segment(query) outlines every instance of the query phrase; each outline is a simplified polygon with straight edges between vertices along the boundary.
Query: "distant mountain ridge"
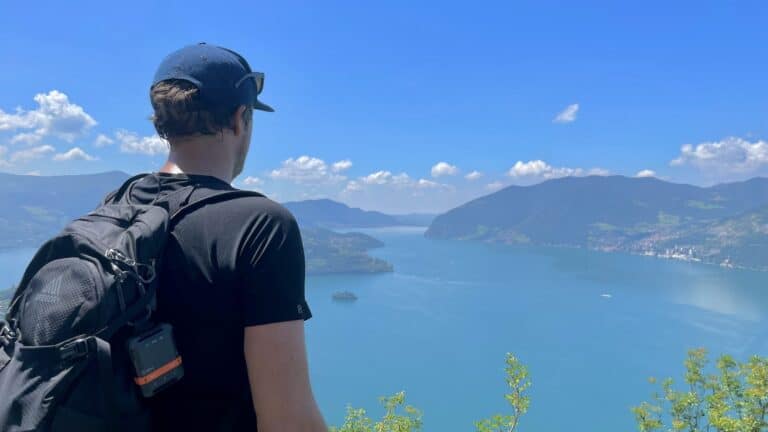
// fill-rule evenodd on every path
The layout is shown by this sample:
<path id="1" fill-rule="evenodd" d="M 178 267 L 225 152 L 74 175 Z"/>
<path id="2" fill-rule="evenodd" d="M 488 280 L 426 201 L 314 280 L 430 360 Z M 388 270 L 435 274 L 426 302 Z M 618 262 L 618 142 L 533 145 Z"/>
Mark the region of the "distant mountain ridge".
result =
<path id="1" fill-rule="evenodd" d="M 580 247 L 610 251 L 623 251 L 755 268 L 768 268 L 768 245 L 756 247 L 749 241 L 761 238 L 765 213 L 763 206 L 768 206 L 768 179 L 762 178 L 707 187 L 671 183 L 653 178 L 632 178 L 617 176 L 592 176 L 555 179 L 531 186 L 512 186 L 469 202 L 435 218 L 425 235 L 431 238 L 459 239 L 511 244 L 529 244 Z M 729 227 L 735 231 L 737 226 L 742 245 L 736 243 L 733 236 L 727 237 L 715 235 Z M 746 259 L 745 244 L 750 244 L 752 258 Z"/>
<path id="2" fill-rule="evenodd" d="M 0 248 L 36 247 L 57 233 L 70 221 L 94 209 L 105 195 L 116 188 L 129 178 L 129 174 L 117 171 L 96 174 L 57 176 L 37 176 L 0 173 Z M 289 203 L 300 222 L 304 220 L 311 223 L 302 224 L 302 236 L 306 247 L 307 273 L 364 273 L 393 271 L 390 264 L 369 256 L 366 251 L 382 245 L 379 241 L 367 235 L 356 233 L 340 234 L 322 228 L 323 226 L 338 227 L 368 227 L 400 224 L 394 217 L 375 212 L 367 212 L 328 200 L 318 202 L 299 202 Z"/>
<path id="3" fill-rule="evenodd" d="M 376 211 L 369 211 L 351 207 L 339 202 L 328 199 L 316 199 L 312 200 L 285 202 L 284 206 L 289 209 L 301 224 L 307 226 L 316 226 L 328 228 L 370 228 L 405 225 L 412 226 L 429 226 L 435 215 L 423 214 L 391 215 Z"/>
<path id="4" fill-rule="evenodd" d="M 129 178 L 128 174 L 117 171 L 96 174 L 52 176 L 17 175 L 0 173 L 0 248 L 36 246 L 58 232 L 66 223 L 96 207 L 103 196 Z"/>
<path id="5" fill-rule="evenodd" d="M 310 200 L 286 202 L 282 204 L 296 217 L 300 224 L 308 226 L 320 226 L 328 228 L 361 227 L 379 227 L 396 225 L 400 224 L 395 217 L 379 212 L 352 208 L 344 204 L 328 199 Z"/>

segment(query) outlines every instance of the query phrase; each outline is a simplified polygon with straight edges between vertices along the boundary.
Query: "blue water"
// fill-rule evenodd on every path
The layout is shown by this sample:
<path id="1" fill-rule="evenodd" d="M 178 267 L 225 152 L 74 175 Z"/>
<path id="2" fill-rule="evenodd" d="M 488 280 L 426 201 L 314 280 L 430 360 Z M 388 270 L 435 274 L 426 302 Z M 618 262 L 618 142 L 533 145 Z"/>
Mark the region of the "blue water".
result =
<path id="1" fill-rule="evenodd" d="M 308 296 L 315 317 L 308 322 L 308 339 L 313 385 L 322 410 L 330 424 L 340 425 L 346 404 L 366 408 L 376 415 L 376 397 L 405 390 L 409 401 L 424 411 L 425 431 L 472 431 L 474 421 L 505 410 L 504 353 L 513 352 L 529 367 L 532 379 L 530 412 L 522 421 L 521 430 L 557 431 L 584 430 L 599 432 L 636 430 L 629 408 L 650 396 L 649 376 L 682 376 L 682 364 L 688 348 L 705 347 L 715 353 L 729 353 L 743 358 L 751 354 L 768 355 L 768 274 L 634 256 L 563 249 L 521 249 L 460 242 L 426 240 L 417 230 L 368 230 L 388 245 L 372 253 L 395 264 L 395 273 L 386 275 L 313 277 L 308 280 Z M 352 290 L 360 299 L 351 305 L 332 302 L 331 295 L 335 290 Z"/>
<path id="2" fill-rule="evenodd" d="M 683 359 L 688 348 L 706 347 L 714 353 L 730 353 L 742 359 L 751 354 L 768 355 L 768 273 L 726 270 L 716 267 L 643 257 L 563 249 L 510 248 L 460 242 L 426 240 L 416 229 L 366 230 L 388 245 L 371 253 L 395 264 L 393 274 L 308 277 L 307 294 L 314 316 L 307 324 L 308 349 L 314 391 L 329 424 L 340 425 L 347 404 L 368 409 L 372 415 L 378 415 L 377 397 L 406 390 L 409 402 L 423 410 L 426 432 L 473 431 L 473 421 L 505 410 L 503 364 L 505 352 L 514 352 L 530 369 L 532 380 L 530 412 L 522 419 L 521 430 L 545 430 L 636 431 L 629 407 L 649 398 L 648 376 L 681 376 Z M 0 252 L 0 287 L 17 279 L 33 250 Z M 353 291 L 360 298 L 354 303 L 333 302 L 330 295 L 339 289 Z"/>

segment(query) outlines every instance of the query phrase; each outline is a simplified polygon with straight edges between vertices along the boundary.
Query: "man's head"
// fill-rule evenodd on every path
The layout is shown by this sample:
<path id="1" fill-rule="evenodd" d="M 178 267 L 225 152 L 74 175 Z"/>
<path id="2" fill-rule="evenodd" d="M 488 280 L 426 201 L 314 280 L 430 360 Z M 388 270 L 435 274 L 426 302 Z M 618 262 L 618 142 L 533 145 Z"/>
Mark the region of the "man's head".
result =
<path id="1" fill-rule="evenodd" d="M 194 156 L 188 153 L 200 152 L 201 146 L 220 155 L 231 157 L 234 162 L 232 178 L 241 172 L 249 148 L 252 129 L 252 110 L 274 111 L 257 99 L 263 87 L 264 75 L 253 71 L 243 57 L 228 49 L 206 44 L 199 44 L 183 48 L 167 56 L 159 66 L 150 89 L 150 97 L 154 112 L 152 119 L 158 134 L 169 141 L 173 152 L 181 154 L 187 158 Z"/>

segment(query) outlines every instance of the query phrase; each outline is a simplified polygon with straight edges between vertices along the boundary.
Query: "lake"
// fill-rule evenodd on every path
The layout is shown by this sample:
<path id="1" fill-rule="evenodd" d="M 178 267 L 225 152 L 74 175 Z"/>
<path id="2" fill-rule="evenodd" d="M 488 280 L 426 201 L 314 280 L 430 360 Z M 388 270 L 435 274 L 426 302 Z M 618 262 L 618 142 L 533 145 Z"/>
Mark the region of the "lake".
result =
<path id="1" fill-rule="evenodd" d="M 600 432 L 637 430 L 629 408 L 650 397 L 651 389 L 648 376 L 682 376 L 684 356 L 689 348 L 706 347 L 713 353 L 729 353 L 741 358 L 754 354 L 768 355 L 768 274 L 646 257 L 568 249 L 520 248 L 424 239 L 421 229 L 364 230 L 388 245 L 371 253 L 394 264 L 395 273 L 375 276 L 329 276 L 308 278 L 308 297 L 315 317 L 308 322 L 308 342 L 315 393 L 330 424 L 340 425 L 346 404 L 373 409 L 379 396 L 406 390 L 409 402 L 423 410 L 426 431 L 474 431 L 473 421 L 505 410 L 504 354 L 511 351 L 529 367 L 532 381 L 530 412 L 521 422 L 520 430 L 557 431 L 580 430 Z M 353 291 L 360 299 L 352 304 L 333 302 L 330 295 L 339 289 Z"/>
<path id="2" fill-rule="evenodd" d="M 629 407 L 649 398 L 652 389 L 647 377 L 682 377 L 684 356 L 689 348 L 706 347 L 714 354 L 729 353 L 743 359 L 752 354 L 768 355 L 768 274 L 652 258 L 569 249 L 518 248 L 424 239 L 422 229 L 390 229 L 363 230 L 387 243 L 371 253 L 394 264 L 394 274 L 308 277 L 307 294 L 314 316 L 307 324 L 307 338 L 314 391 L 329 424 L 340 425 L 347 405 L 366 408 L 374 416 L 381 414 L 376 398 L 405 389 L 409 402 L 424 411 L 425 432 L 472 431 L 474 421 L 505 410 L 504 353 L 513 352 L 529 367 L 532 381 L 530 412 L 522 419 L 520 430 L 558 431 L 577 430 L 608 432 L 636 430 Z M 0 287 L 17 280 L 34 250 L 0 251 Z M 332 302 L 333 292 L 350 290 L 359 297 L 355 303 Z"/>

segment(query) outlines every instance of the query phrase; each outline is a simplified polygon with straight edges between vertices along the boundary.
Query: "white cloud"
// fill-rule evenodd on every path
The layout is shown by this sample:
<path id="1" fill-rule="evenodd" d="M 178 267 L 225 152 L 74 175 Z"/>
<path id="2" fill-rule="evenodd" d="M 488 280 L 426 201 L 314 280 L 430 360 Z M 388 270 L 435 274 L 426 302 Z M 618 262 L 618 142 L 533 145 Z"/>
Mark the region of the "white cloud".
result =
<path id="1" fill-rule="evenodd" d="M 77 160 L 92 161 L 98 159 L 88 154 L 79 147 L 75 147 L 64 153 L 57 154 L 52 158 L 56 161 L 64 161 Z"/>
<path id="2" fill-rule="evenodd" d="M 14 114 L 0 110 L 0 131 L 32 130 L 32 132 L 18 134 L 13 138 L 18 142 L 36 143 L 45 136 L 54 136 L 70 142 L 84 134 L 97 123 L 81 106 L 71 103 L 67 95 L 56 90 L 35 95 L 34 99 L 38 104 L 38 108 L 28 111 L 17 108 Z"/>
<path id="3" fill-rule="evenodd" d="M 26 175 L 35 176 L 40 176 L 41 174 L 42 173 L 38 170 L 27 171 Z"/>
<path id="4" fill-rule="evenodd" d="M 318 158 L 303 155 L 297 158 L 290 158 L 284 161 L 280 168 L 272 170 L 269 174 L 271 178 L 279 180 L 287 180 L 292 182 L 301 184 L 312 183 L 337 183 L 346 180 L 346 177 L 333 172 L 323 160 Z"/>
<path id="5" fill-rule="evenodd" d="M 118 130 L 115 134 L 115 138 L 120 144 L 120 151 L 126 153 L 135 153 L 148 155 L 152 156 L 160 154 L 167 154 L 169 150 L 168 143 L 157 135 L 139 137 L 136 133 L 124 130 Z"/>
<path id="6" fill-rule="evenodd" d="M 553 168 L 542 160 L 536 160 L 527 162 L 517 161 L 513 167 L 509 170 L 507 174 L 512 177 L 533 176 L 539 176 L 551 171 Z"/>
<path id="7" fill-rule="evenodd" d="M 431 169 L 431 173 L 432 177 L 436 178 L 442 176 L 452 176 L 458 174 L 458 168 L 454 165 L 452 165 L 446 162 L 441 161 L 434 165 Z"/>
<path id="8" fill-rule="evenodd" d="M 442 185 L 436 182 L 424 179 L 419 179 L 415 184 L 416 187 L 421 188 L 438 188 L 442 186 Z"/>
<path id="9" fill-rule="evenodd" d="M 251 176 L 247 176 L 242 182 L 243 185 L 248 186 L 256 186 L 264 184 L 262 180 L 256 177 Z"/>
<path id="10" fill-rule="evenodd" d="M 494 191 L 499 189 L 503 187 L 503 185 L 501 182 L 497 181 L 490 183 L 485 185 L 485 188 L 489 190 Z"/>
<path id="11" fill-rule="evenodd" d="M 406 186 L 411 185 L 414 183 L 408 174 L 403 172 L 394 176 L 390 171 L 381 170 L 376 172 L 372 173 L 367 176 L 359 178 L 359 181 L 368 185 L 383 185 Z"/>
<path id="12" fill-rule="evenodd" d="M 540 159 L 526 162 L 517 161 L 513 167 L 506 173 L 511 177 L 519 178 L 520 177 L 540 177 L 548 179 L 568 176 L 581 175 L 584 171 L 578 168 L 575 169 L 563 167 L 559 168 L 553 167 Z"/>
<path id="13" fill-rule="evenodd" d="M 354 180 L 348 182 L 343 192 L 353 192 L 362 190 L 362 187 L 358 181 Z"/>
<path id="14" fill-rule="evenodd" d="M 587 170 L 587 175 L 594 176 L 607 176 L 611 175 L 611 171 L 606 169 L 600 168 L 593 168 L 588 171 Z"/>
<path id="15" fill-rule="evenodd" d="M 480 172 L 475 170 L 469 173 L 465 176 L 466 179 L 472 181 L 476 180 L 482 177 L 484 175 Z"/>
<path id="16" fill-rule="evenodd" d="M 389 171 L 384 171 L 382 170 L 368 175 L 368 176 L 361 178 L 361 181 L 366 184 L 377 184 L 381 185 L 390 182 L 393 174 Z"/>
<path id="17" fill-rule="evenodd" d="M 332 164 L 332 171 L 336 173 L 339 173 L 347 170 L 353 166 L 351 165 L 353 165 L 351 161 L 347 159 L 339 161 L 338 161 Z"/>
<path id="18" fill-rule="evenodd" d="M 411 184 L 411 179 L 408 174 L 407 174 L 403 172 L 397 175 L 393 175 L 391 179 L 391 183 L 394 185 L 398 185 L 403 186 Z"/>
<path id="19" fill-rule="evenodd" d="M 114 143 L 113 139 L 104 134 L 99 134 L 96 138 L 94 142 L 94 146 L 97 147 L 104 147 L 110 145 Z"/>
<path id="20" fill-rule="evenodd" d="M 15 114 L 7 113 L 0 109 L 0 131 L 16 130 L 21 128 L 28 129 L 35 127 L 35 120 L 28 114 L 20 108 L 17 108 Z"/>
<path id="21" fill-rule="evenodd" d="M 391 190 L 400 190 L 409 189 L 413 190 L 434 189 L 439 189 L 452 190 L 451 186 L 422 178 L 417 180 L 413 179 L 405 172 L 395 175 L 386 170 L 381 170 L 349 182 L 348 182 L 343 192 L 352 192 L 361 191 L 370 188 L 378 188 L 377 191 L 383 190 L 380 188 L 387 188 Z"/>
<path id="22" fill-rule="evenodd" d="M 518 179 L 552 179 L 573 176 L 582 176 L 589 175 L 606 176 L 612 174 L 609 170 L 598 168 L 594 168 L 587 170 L 582 168 L 554 167 L 541 160 L 534 160 L 526 162 L 519 161 L 507 172 L 507 176 Z"/>
<path id="23" fill-rule="evenodd" d="M 579 110 L 579 103 L 569 105 L 553 119 L 553 123 L 570 123 L 576 120 L 577 114 Z"/>
<path id="24" fill-rule="evenodd" d="M 641 178 L 657 177 L 656 176 L 656 172 L 652 170 L 648 169 L 646 169 L 639 171 L 636 175 L 636 177 Z"/>
<path id="25" fill-rule="evenodd" d="M 51 153 L 55 151 L 54 147 L 47 145 L 40 146 L 27 149 L 14 152 L 10 157 L 10 161 L 14 163 L 17 162 L 24 162 L 36 159 L 43 157 L 47 154 Z"/>
<path id="26" fill-rule="evenodd" d="M 13 136 L 10 141 L 11 144 L 15 144 L 22 143 L 26 144 L 31 145 L 39 143 L 44 136 L 35 132 L 31 132 L 29 133 L 20 133 Z"/>
<path id="27" fill-rule="evenodd" d="M 690 165 L 702 169 L 714 169 L 718 171 L 730 173 L 750 173 L 768 165 L 768 142 L 761 140 L 752 142 L 738 137 L 728 137 L 716 142 L 707 142 L 696 145 L 686 144 L 681 147 L 681 153 L 679 157 L 670 162 L 672 166 Z"/>
<path id="28" fill-rule="evenodd" d="M 393 213 L 404 212 L 438 212 L 454 208 L 488 192 L 483 188 L 483 183 L 460 182 L 456 185 L 442 183 L 429 177 L 422 178 L 418 177 L 414 178 L 403 172 L 396 174 L 389 170 L 382 169 L 361 177 L 357 177 L 346 182 L 342 190 L 327 195 L 351 205 L 367 209 L 373 209 Z"/>

